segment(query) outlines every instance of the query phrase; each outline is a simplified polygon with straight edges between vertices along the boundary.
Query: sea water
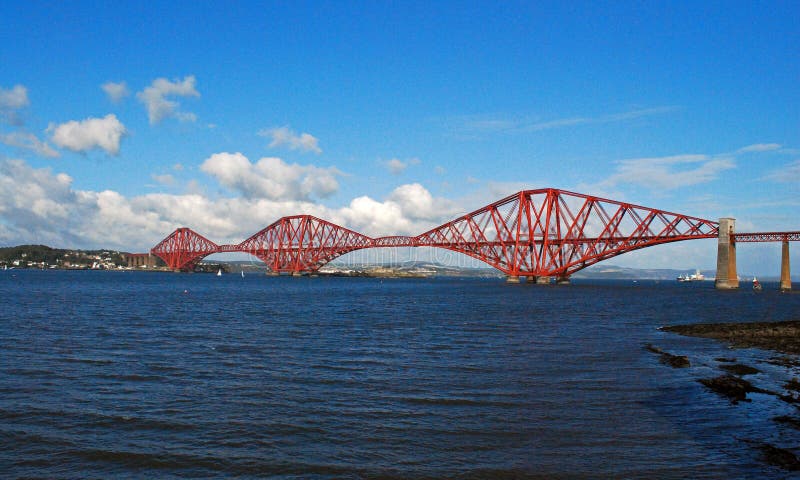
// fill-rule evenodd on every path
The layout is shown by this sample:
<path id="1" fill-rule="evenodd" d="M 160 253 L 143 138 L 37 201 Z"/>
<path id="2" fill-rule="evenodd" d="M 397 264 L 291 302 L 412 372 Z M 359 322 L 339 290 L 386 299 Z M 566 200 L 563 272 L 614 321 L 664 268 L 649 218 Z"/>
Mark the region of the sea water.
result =
<path id="1" fill-rule="evenodd" d="M 800 444 L 800 432 L 771 420 L 798 410 L 770 395 L 751 394 L 751 402 L 732 404 L 696 381 L 720 375 L 719 357 L 734 357 L 763 371 L 747 378 L 756 385 L 776 390 L 798 371 L 766 362 L 779 354 L 753 349 L 733 350 L 713 340 L 684 337 L 659 331 L 661 325 L 705 322 L 790 320 L 800 317 L 800 294 L 779 294 L 775 285 L 766 284 L 764 292 L 715 290 L 712 283 L 574 281 L 570 286 L 510 285 L 499 279 L 432 278 L 428 279 L 316 278 L 122 272 L 0 271 L 0 477 L 9 478 L 588 478 L 785 478 L 788 473 L 763 461 L 760 444 L 792 448 Z M 646 343 L 690 358 L 691 368 L 674 369 L 660 363 Z"/>

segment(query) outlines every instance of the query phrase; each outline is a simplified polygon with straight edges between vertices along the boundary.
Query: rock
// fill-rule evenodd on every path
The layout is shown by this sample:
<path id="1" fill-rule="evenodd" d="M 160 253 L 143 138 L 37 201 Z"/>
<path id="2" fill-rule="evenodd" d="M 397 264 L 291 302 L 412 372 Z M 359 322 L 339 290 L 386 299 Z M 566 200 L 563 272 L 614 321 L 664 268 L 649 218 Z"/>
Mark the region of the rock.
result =
<path id="1" fill-rule="evenodd" d="M 771 393 L 754 386 L 749 382 L 741 378 L 727 374 L 722 376 L 710 379 L 700 379 L 698 381 L 713 391 L 730 399 L 735 404 L 741 401 L 749 401 L 746 394 L 751 392 L 764 393 Z"/>
<path id="2" fill-rule="evenodd" d="M 728 342 L 734 346 L 748 348 L 753 347 L 771 350 L 793 355 L 800 354 L 800 321 L 767 322 L 699 324 L 668 326 L 659 328 L 663 331 L 673 332 L 683 335 L 716 339 Z"/>
<path id="3" fill-rule="evenodd" d="M 772 419 L 777 422 L 785 424 L 793 428 L 800 430 L 800 418 L 794 417 L 787 415 L 775 417 Z"/>
<path id="4" fill-rule="evenodd" d="M 718 357 L 714 359 L 714 360 L 718 362 L 733 363 L 734 363 L 738 360 L 735 358 Z"/>
<path id="5" fill-rule="evenodd" d="M 660 355 L 659 359 L 662 364 L 668 365 L 674 368 L 686 368 L 690 366 L 690 362 L 687 356 L 670 354 L 670 353 L 664 351 L 660 348 L 648 343 L 644 348 L 649 351 Z"/>
<path id="6" fill-rule="evenodd" d="M 690 362 L 687 356 L 679 355 L 675 355 L 665 352 L 660 355 L 660 362 L 664 364 L 668 365 L 674 368 L 686 368 L 690 367 Z"/>
<path id="7" fill-rule="evenodd" d="M 787 382 L 784 386 L 787 390 L 791 390 L 796 392 L 800 392 L 800 382 L 797 378 L 793 378 L 793 379 Z"/>
<path id="8" fill-rule="evenodd" d="M 795 454 L 788 450 L 768 444 L 763 444 L 760 448 L 766 461 L 771 464 L 790 471 L 800 471 L 800 461 Z"/>
<path id="9" fill-rule="evenodd" d="M 749 375 L 753 374 L 760 373 L 760 370 L 750 366 L 742 364 L 734 364 L 732 365 L 724 365 L 720 366 L 720 368 L 730 373 L 741 376 L 745 375 Z"/>

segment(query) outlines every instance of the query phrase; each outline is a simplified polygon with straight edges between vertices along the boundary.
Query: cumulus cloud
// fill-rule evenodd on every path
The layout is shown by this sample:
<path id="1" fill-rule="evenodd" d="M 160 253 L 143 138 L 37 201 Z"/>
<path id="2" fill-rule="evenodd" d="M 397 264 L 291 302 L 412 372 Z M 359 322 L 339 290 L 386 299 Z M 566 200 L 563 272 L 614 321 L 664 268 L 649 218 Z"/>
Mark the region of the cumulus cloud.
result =
<path id="1" fill-rule="evenodd" d="M 196 80 L 194 76 L 187 76 L 181 81 L 176 80 L 172 81 L 162 78 L 158 78 L 153 81 L 151 85 L 137 93 L 137 97 L 147 108 L 149 119 L 151 125 L 156 124 L 167 118 L 176 118 L 181 121 L 196 121 L 196 115 L 189 112 L 184 112 L 179 110 L 180 104 L 174 100 L 170 100 L 166 97 L 200 97 L 199 92 L 195 89 Z"/>
<path id="2" fill-rule="evenodd" d="M 294 198 L 267 198 L 225 197 L 212 199 L 200 193 L 178 194 L 156 193 L 131 197 L 109 190 L 96 192 L 72 189 L 72 177 L 62 173 L 54 173 L 49 169 L 35 169 L 21 160 L 0 160 L 0 213 L 4 220 L 0 234 L 0 243 L 26 243 L 35 242 L 74 248 L 104 247 L 132 251 L 146 251 L 177 227 L 188 226 L 218 243 L 238 243 L 259 229 L 286 215 L 311 214 L 371 236 L 400 234 L 411 235 L 421 233 L 452 218 L 454 206 L 447 200 L 435 197 L 419 184 L 401 185 L 382 201 L 365 196 L 355 198 L 344 207 L 332 208 L 310 201 Z"/>
<path id="3" fill-rule="evenodd" d="M 102 118 L 88 118 L 82 121 L 71 121 L 58 125 L 51 125 L 48 129 L 52 134 L 52 140 L 57 146 L 77 152 L 84 152 L 96 148 L 100 148 L 113 156 L 119 153 L 121 139 L 126 133 L 126 129 L 114 114 L 109 114 Z"/>
<path id="4" fill-rule="evenodd" d="M 418 165 L 421 161 L 417 158 L 412 158 L 404 161 L 396 158 L 393 158 L 389 160 L 382 163 L 389 171 L 391 174 L 398 175 L 404 172 L 409 166 L 414 165 Z"/>
<path id="5" fill-rule="evenodd" d="M 20 132 L 14 132 L 6 134 L 0 133 L 0 143 L 19 148 L 31 151 L 40 156 L 53 158 L 60 156 L 59 152 L 54 149 L 47 143 L 41 140 L 35 134 Z"/>
<path id="6" fill-rule="evenodd" d="M 731 158 L 723 157 L 712 157 L 705 155 L 679 155 L 662 157 L 630 159 L 617 162 L 617 168 L 614 174 L 601 183 L 602 187 L 624 184 L 640 185 L 655 190 L 668 190 L 705 183 L 715 180 L 723 171 L 735 168 L 735 163 Z"/>
<path id="7" fill-rule="evenodd" d="M 311 165 L 288 164 L 279 158 L 265 157 L 253 163 L 241 153 L 230 153 L 224 152 L 212 155 L 200 167 L 202 171 L 214 177 L 224 186 L 240 193 L 248 198 L 260 198 L 294 200 L 307 200 L 313 196 L 326 197 L 336 192 L 339 186 L 337 179 L 342 173 L 334 167 L 324 168 Z"/>
<path id="8" fill-rule="evenodd" d="M 458 208 L 453 202 L 442 198 L 435 198 L 428 190 L 418 183 L 402 185 L 391 192 L 388 199 L 398 205 L 404 216 L 412 220 L 432 220 L 430 221 L 447 220 L 451 216 L 455 214 Z"/>
<path id="9" fill-rule="evenodd" d="M 117 83 L 113 82 L 108 82 L 100 86 L 105 93 L 112 102 L 117 103 L 130 94 L 130 92 L 125 82 L 121 82 Z"/>
<path id="10" fill-rule="evenodd" d="M 16 111 L 29 105 L 29 101 L 26 87 L 21 85 L 16 85 L 12 88 L 7 90 L 0 87 L 0 119 L 4 120 L 12 124 L 21 124 L 22 122 Z"/>
<path id="11" fill-rule="evenodd" d="M 307 133 L 303 133 L 299 135 L 286 126 L 276 128 L 265 129 L 258 132 L 259 136 L 271 138 L 273 140 L 269 143 L 269 147 L 279 147 L 284 146 L 292 150 L 299 150 L 305 152 L 313 152 L 317 154 L 323 153 L 319 146 L 317 138 Z"/>

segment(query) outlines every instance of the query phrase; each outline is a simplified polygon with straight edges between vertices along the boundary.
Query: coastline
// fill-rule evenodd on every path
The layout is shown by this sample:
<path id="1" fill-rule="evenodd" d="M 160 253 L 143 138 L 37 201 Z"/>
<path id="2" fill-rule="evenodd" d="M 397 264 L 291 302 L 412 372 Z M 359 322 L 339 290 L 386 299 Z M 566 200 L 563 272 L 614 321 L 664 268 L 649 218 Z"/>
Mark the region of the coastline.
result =
<path id="1" fill-rule="evenodd" d="M 727 342 L 737 348 L 757 348 L 775 351 L 781 353 L 793 355 L 800 355 L 800 320 L 793 321 L 738 323 L 717 323 L 663 326 L 659 330 L 680 334 L 680 335 L 715 339 Z"/>

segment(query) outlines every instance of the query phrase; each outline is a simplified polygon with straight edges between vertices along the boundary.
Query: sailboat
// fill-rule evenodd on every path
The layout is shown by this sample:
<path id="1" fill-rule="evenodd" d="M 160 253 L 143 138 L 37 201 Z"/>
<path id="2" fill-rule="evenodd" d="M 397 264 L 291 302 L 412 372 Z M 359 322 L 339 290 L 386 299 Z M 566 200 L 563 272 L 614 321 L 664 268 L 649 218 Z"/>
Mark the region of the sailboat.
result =
<path id="1" fill-rule="evenodd" d="M 243 271 L 242 269 L 241 273 L 241 277 L 244 278 L 245 276 L 244 272 Z"/>
<path id="2" fill-rule="evenodd" d="M 754 291 L 761 291 L 763 288 L 761 284 L 759 282 L 755 276 L 753 279 L 753 283 L 752 287 Z"/>
<path id="3" fill-rule="evenodd" d="M 216 276 L 222 276 L 222 269 L 220 268 L 217 273 Z"/>

